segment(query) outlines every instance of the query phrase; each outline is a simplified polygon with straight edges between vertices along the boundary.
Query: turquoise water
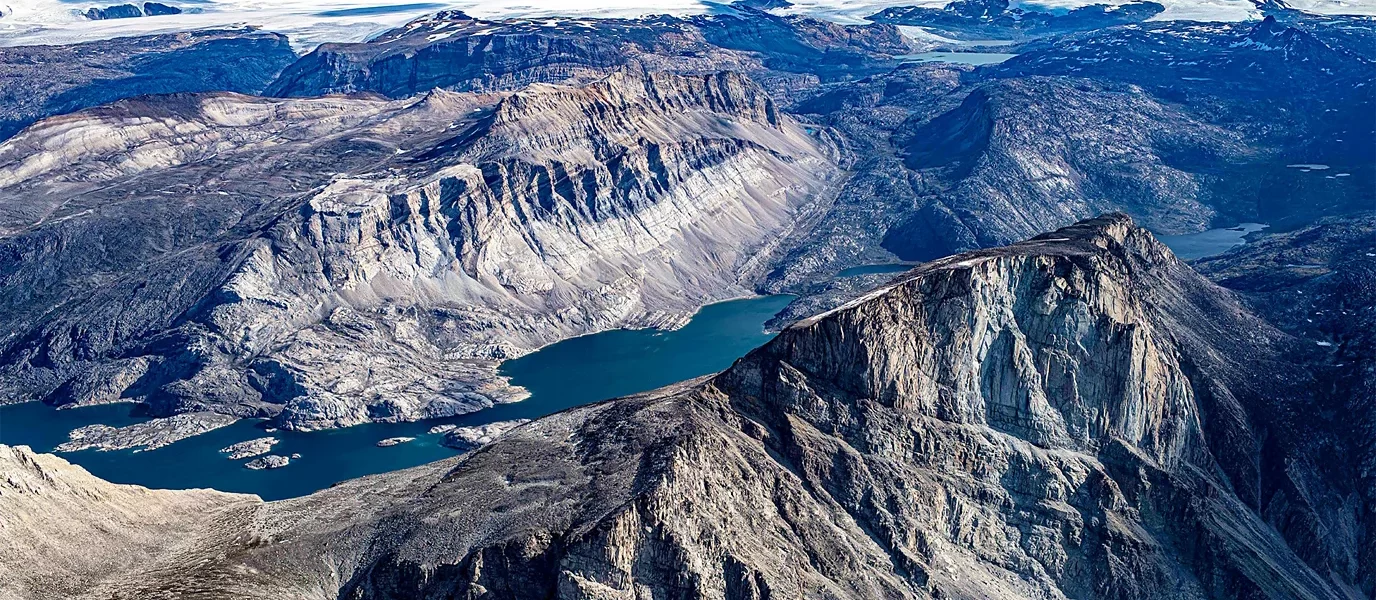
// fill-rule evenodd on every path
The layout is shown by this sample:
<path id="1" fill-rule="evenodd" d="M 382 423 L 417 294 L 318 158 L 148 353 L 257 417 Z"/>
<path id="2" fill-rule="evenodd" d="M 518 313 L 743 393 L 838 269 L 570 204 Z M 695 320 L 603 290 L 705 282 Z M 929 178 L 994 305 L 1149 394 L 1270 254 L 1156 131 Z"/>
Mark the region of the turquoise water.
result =
<path id="1" fill-rule="evenodd" d="M 1265 229 L 1267 225 L 1256 223 L 1243 223 L 1236 227 L 1213 229 L 1193 234 L 1169 236 L 1158 236 L 1159 240 L 1166 245 L 1181 259 L 1190 260 L 1217 255 L 1239 245 L 1245 244 L 1245 236 L 1253 232 Z"/>
<path id="2" fill-rule="evenodd" d="M 686 326 L 676 331 L 617 330 L 566 340 L 502 365 L 501 372 L 532 393 L 526 400 L 459 417 L 413 423 L 373 424 L 316 432 L 265 432 L 261 422 L 247 420 L 148 452 L 84 450 L 62 456 L 107 480 L 159 488 L 208 487 L 228 491 L 255 493 L 269 500 L 303 495 L 351 478 L 414 466 L 455 455 L 455 451 L 438 444 L 442 436 L 425 434 L 431 426 L 446 423 L 473 425 L 520 418 L 536 418 L 574 406 L 651 389 L 720 370 L 773 336 L 763 331 L 763 324 L 791 301 L 792 296 L 771 296 L 718 303 L 704 307 Z M 128 414 L 132 405 L 110 405 L 60 410 L 36 403 L 0 406 L 0 443 L 31 446 L 46 453 L 67 439 L 67 431 L 88 424 L 127 425 L 141 420 Z M 253 471 L 217 452 L 232 443 L 268 435 L 280 438 L 272 454 L 302 454 L 285 468 Z M 384 448 L 374 446 L 378 440 L 401 436 L 418 438 L 411 442 Z"/>

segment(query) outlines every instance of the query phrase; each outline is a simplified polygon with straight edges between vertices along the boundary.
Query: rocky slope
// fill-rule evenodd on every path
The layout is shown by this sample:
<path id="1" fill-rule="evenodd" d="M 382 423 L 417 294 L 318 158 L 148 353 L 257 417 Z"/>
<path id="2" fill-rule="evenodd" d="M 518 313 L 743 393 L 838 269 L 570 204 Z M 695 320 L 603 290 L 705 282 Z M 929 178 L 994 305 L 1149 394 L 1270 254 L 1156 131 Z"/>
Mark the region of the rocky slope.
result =
<path id="1" fill-rule="evenodd" d="M 285 68 L 297 59 L 285 36 L 246 30 L 205 30 L 192 32 L 112 39 L 64 46 L 34 46 L 6 47 L 0 54 L 0 140 L 8 138 L 27 125 L 49 115 L 60 115 L 138 95 L 182 92 L 225 91 L 258 94 Z"/>
<path id="2" fill-rule="evenodd" d="M 837 131 L 848 154 L 844 162 L 851 173 L 828 212 L 769 277 L 768 289 L 803 291 L 820 279 L 853 264 L 933 259 L 954 252 L 1011 242 L 1107 210 L 1125 210 L 1143 225 L 1160 233 L 1185 233 L 1243 222 L 1264 222 L 1290 229 L 1322 217 L 1367 209 L 1376 201 L 1376 174 L 1371 171 L 1373 89 L 1369 84 L 1376 67 L 1365 55 L 1373 27 L 1371 19 L 1294 16 L 1288 20 L 1232 24 L 1153 22 L 1053 37 L 1004 49 L 1019 54 L 1006 62 L 976 68 L 950 64 L 909 65 L 867 77 L 821 85 L 795 95 L 784 108 Z"/>
<path id="3" fill-rule="evenodd" d="M 1343 400 L 1316 385 L 1306 357 L 1290 352 L 1295 340 L 1248 312 L 1233 295 L 1195 273 L 1126 216 L 1111 214 L 1014 245 L 936 260 L 836 310 L 801 321 L 720 375 L 629 398 L 576 408 L 514 428 L 488 447 L 459 459 L 360 480 L 240 515 L 160 567 L 100 588 L 102 596 L 234 598 L 646 597 L 807 598 L 1352 598 L 1372 594 L 1368 535 L 1359 523 L 1373 506 L 1354 486 L 1356 447 L 1330 409 Z"/>
<path id="4" fill-rule="evenodd" d="M 892 25 L 844 26 L 802 17 L 785 18 L 737 6 L 718 15 L 687 18 L 660 16 L 638 19 L 513 19 L 496 21 L 475 19 L 459 11 L 445 11 L 417 20 L 358 44 L 323 44 L 284 71 L 266 92 L 278 96 L 314 96 L 329 93 L 370 91 L 398 99 L 437 88 L 465 91 L 510 89 L 533 83 L 576 83 L 591 80 L 628 65 L 687 74 L 709 73 L 727 69 L 755 73 L 762 79 L 796 80 L 803 72 L 813 80 L 875 71 L 889 56 L 905 54 L 913 47 Z M 770 69 L 784 72 L 768 76 Z"/>
<path id="5" fill-rule="evenodd" d="M 5 399 L 83 404 L 133 398 L 154 415 L 207 410 L 243 416 L 274 417 L 283 428 L 316 428 L 461 414 L 517 396 L 494 377 L 494 362 L 566 337 L 614 327 L 679 322 L 703 303 L 748 293 L 753 262 L 767 259 L 776 240 L 834 173 L 829 148 L 779 111 L 768 96 L 747 78 L 727 73 L 690 77 L 623 71 L 583 87 L 538 86 L 499 95 L 435 93 L 399 102 L 365 97 L 275 100 L 220 94 L 141 99 L 42 122 L 0 146 L 0 271 L 5 332 L 0 339 Z"/>
<path id="6" fill-rule="evenodd" d="M 1336 413 L 1342 415 L 1339 432 L 1360 450 L 1351 460 L 1356 472 L 1354 482 L 1369 507 L 1376 501 L 1376 215 L 1368 213 L 1344 218 L 1331 218 L 1292 232 L 1272 235 L 1223 255 L 1197 261 L 1195 267 L 1225 287 L 1238 291 L 1257 312 L 1300 338 L 1299 346 L 1313 349 L 1320 388 L 1329 390 L 1342 401 Z M 1357 564 L 1376 564 L 1376 541 L 1369 537 L 1353 550 Z M 1364 531 L 1376 531 L 1376 511 L 1355 514 Z M 1359 582 L 1368 597 L 1376 587 L 1376 572 L 1367 568 Z"/>
<path id="7" fill-rule="evenodd" d="M 117 578 L 136 567 L 145 566 L 224 526 L 224 516 L 260 504 L 258 497 L 205 490 L 170 491 L 107 483 L 53 455 L 32 453 L 27 447 L 0 446 L 0 596 L 7 598 L 51 598 L 74 597 L 88 591 L 98 582 Z"/>

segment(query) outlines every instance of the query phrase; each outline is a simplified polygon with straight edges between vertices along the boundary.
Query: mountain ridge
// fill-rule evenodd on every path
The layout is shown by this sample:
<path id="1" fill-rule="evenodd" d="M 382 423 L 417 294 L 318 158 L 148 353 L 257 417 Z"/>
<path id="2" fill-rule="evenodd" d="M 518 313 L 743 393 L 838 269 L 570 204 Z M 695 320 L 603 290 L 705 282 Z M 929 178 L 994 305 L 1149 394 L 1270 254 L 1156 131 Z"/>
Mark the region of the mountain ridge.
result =
<path id="1" fill-rule="evenodd" d="M 1343 475 L 1292 468 L 1350 448 L 1324 432 L 1326 395 L 1309 396 L 1307 363 L 1291 354 L 1292 338 L 1253 315 L 1230 293 L 1203 279 L 1125 215 L 1108 215 L 1013 245 L 936 260 L 837 310 L 799 322 L 722 373 L 636 396 L 574 408 L 514 428 L 487 447 L 457 459 L 345 483 L 307 497 L 272 503 L 217 532 L 170 570 L 127 578 L 111 592 L 222 597 L 633 597 L 637 594 L 741 597 L 912 598 L 1134 597 L 1153 598 L 1350 597 L 1350 586 L 1370 580 L 1370 568 L 1350 559 L 1361 538 L 1335 538 L 1326 531 L 1351 531 L 1362 511 L 1330 513 L 1331 502 L 1369 503 L 1344 490 Z"/>

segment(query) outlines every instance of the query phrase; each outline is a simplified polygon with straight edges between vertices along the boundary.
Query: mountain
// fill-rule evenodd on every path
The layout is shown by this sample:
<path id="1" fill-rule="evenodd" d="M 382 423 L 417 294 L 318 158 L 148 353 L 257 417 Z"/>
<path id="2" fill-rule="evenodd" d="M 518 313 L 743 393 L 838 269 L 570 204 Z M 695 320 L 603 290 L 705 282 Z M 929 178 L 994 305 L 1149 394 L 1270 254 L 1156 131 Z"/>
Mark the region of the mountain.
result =
<path id="1" fill-rule="evenodd" d="M 1134 86 L 1107 85 L 1057 78 L 1028 77 L 993 81 L 976 87 L 957 108 L 916 126 L 898 130 L 894 141 L 905 149 L 904 166 L 923 175 L 923 185 L 937 196 L 909 220 L 888 232 L 884 246 L 905 258 L 926 259 L 942 255 L 955 236 L 959 248 L 989 247 L 1090 214 L 1125 209 L 1156 232 L 1183 232 L 1204 230 L 1217 214 L 1202 165 L 1241 162 L 1252 152 L 1240 135 L 1205 122 L 1176 106 L 1159 101 Z"/>
<path id="2" fill-rule="evenodd" d="M 47 116 L 60 115 L 138 95 L 205 91 L 260 92 L 286 67 L 297 59 L 284 36 L 246 29 L 232 30 L 205 30 L 182 33 L 122 38 L 61 46 L 7 46 L 0 56 L 0 142 L 29 124 Z"/>
<path id="3" fill-rule="evenodd" d="M 218 94 L 139 98 L 45 121 L 0 145 L 0 306 L 0 376 L 8 401 L 42 400 L 56 405 L 135 401 L 153 416 L 208 410 L 245 417 L 273 418 L 278 427 L 308 429 L 457 415 L 521 397 L 496 376 L 495 363 L 567 337 L 618 327 L 680 323 L 703 304 L 748 293 L 755 266 L 774 252 L 774 234 L 811 210 L 809 202 L 835 172 L 827 141 L 809 135 L 748 78 L 728 73 L 689 77 L 624 70 L 583 87 L 539 85 L 500 95 L 440 92 L 396 102 L 367 96 L 277 99 Z"/>
<path id="4" fill-rule="evenodd" d="M 1193 266 L 1222 285 L 1237 291 L 1256 312 L 1302 340 L 1300 344 L 1321 351 L 1317 371 L 1320 388 L 1330 390 L 1341 401 L 1334 413 L 1342 415 L 1338 432 L 1354 442 L 1359 451 L 1349 460 L 1356 468 L 1351 482 L 1369 505 L 1376 497 L 1376 393 L 1376 215 L 1366 214 L 1330 218 L 1294 231 L 1272 235 L 1225 254 L 1196 261 Z M 1358 565 L 1376 562 L 1376 541 L 1369 539 L 1354 549 Z M 1368 568 L 1360 585 L 1370 597 L 1376 578 Z M 1376 517 L 1368 510 L 1363 525 L 1365 531 L 1376 529 Z"/>
<path id="5" fill-rule="evenodd" d="M 1001 40 L 1015 40 L 1099 29 L 1144 21 L 1162 14 L 1167 8 L 1159 3 L 1146 1 L 1130 2 L 1116 5 L 1094 4 L 1075 7 L 1065 10 L 1036 10 L 1037 5 L 1011 6 L 1008 0 L 956 0 L 940 8 L 909 6 L 890 7 L 869 17 L 873 22 L 922 27 L 941 35 L 976 41 Z"/>
<path id="6" fill-rule="evenodd" d="M 1283 26 L 1276 21 L 1245 24 L 1172 22 L 1124 25 L 1023 43 L 1005 62 L 976 67 L 948 63 L 906 64 L 887 72 L 823 84 L 793 94 L 783 108 L 836 131 L 848 153 L 844 162 L 851 176 L 843 182 L 832 208 L 771 275 L 766 289 L 798 291 L 853 264 L 933 259 L 954 252 L 1007 243 L 1105 211 L 1122 210 L 1150 229 L 1164 234 L 1187 233 L 1244 222 L 1264 222 L 1280 228 L 1300 227 L 1322 217 L 1368 209 L 1376 199 L 1376 172 L 1371 171 L 1373 90 L 1369 84 L 1376 66 L 1361 54 L 1372 23 L 1358 18 L 1306 18 Z M 1278 35 L 1289 41 L 1285 47 L 1255 43 Z"/>
<path id="7" fill-rule="evenodd" d="M 740 6 L 731 14 L 684 18 L 659 16 L 636 19 L 475 19 L 460 11 L 444 11 L 417 20 L 358 44 L 323 44 L 284 71 L 266 92 L 275 96 L 314 96 L 331 93 L 370 91 L 397 99 L 439 87 L 458 91 L 511 89 L 533 83 L 577 83 L 595 79 L 631 63 L 654 70 L 691 74 L 711 73 L 725 69 L 746 72 L 774 70 L 823 74 L 865 72 L 878 68 L 873 52 L 897 56 L 909 52 L 912 46 L 893 26 L 877 25 L 844 27 L 814 19 L 778 17 Z"/>
<path id="8" fill-rule="evenodd" d="M 487 447 L 460 458 L 357 481 L 229 516 L 177 554 L 154 562 L 135 556 L 132 569 L 95 597 L 374 598 L 506 597 L 949 598 L 1349 598 L 1373 593 L 1368 529 L 1373 499 L 1352 488 L 1360 439 L 1343 436 L 1342 393 L 1316 386 L 1313 355 L 1295 351 L 1295 339 L 1250 313 L 1235 296 L 1194 272 L 1126 216 L 1115 213 L 1015 244 L 929 262 L 833 311 L 798 322 L 721 374 L 645 394 L 572 409 L 517 427 Z"/>

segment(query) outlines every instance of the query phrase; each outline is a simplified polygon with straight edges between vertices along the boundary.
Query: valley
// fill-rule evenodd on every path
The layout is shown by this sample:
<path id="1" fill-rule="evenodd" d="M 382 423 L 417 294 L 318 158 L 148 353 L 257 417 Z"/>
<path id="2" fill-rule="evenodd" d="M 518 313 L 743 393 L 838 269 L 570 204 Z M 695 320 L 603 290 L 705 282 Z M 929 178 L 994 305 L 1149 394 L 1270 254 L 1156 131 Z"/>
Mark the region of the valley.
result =
<path id="1" fill-rule="evenodd" d="M 301 6 L 252 7 L 214 3 L 0 12 L 0 593 L 5 598 L 485 598 L 1358 599 L 1376 596 L 1375 368 L 1376 286 L 1376 17 L 1281 2 L 1122 2 L 1051 7 L 994 0 L 901 4 L 758 2 L 562 14 L 547 7 L 339 5 L 301 22 Z M 284 15 L 280 23 L 216 25 L 228 12 Z M 69 13 L 98 25 L 45 21 Z"/>

